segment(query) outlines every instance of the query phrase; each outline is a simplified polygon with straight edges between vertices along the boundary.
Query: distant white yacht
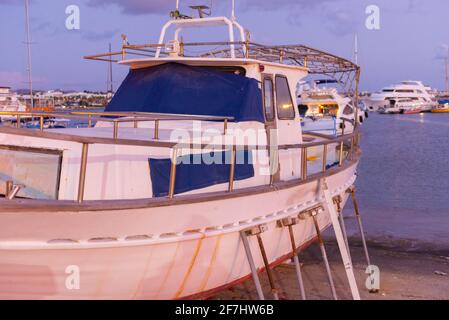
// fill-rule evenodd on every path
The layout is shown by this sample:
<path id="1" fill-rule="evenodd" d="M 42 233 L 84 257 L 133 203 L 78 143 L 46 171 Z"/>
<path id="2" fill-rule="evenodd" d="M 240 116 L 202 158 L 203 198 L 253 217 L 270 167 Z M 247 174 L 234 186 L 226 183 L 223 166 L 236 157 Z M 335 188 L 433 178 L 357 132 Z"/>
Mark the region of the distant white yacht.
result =
<path id="1" fill-rule="evenodd" d="M 12 92 L 10 87 L 0 87 L 0 112 L 22 112 L 26 111 L 26 107 L 20 102 L 16 93 Z M 8 115 L 1 115 L 0 113 L 0 118 L 2 121 L 5 120 L 9 120 L 9 119 L 14 116 Z"/>
<path id="2" fill-rule="evenodd" d="M 384 109 L 389 107 L 392 100 L 410 99 L 419 102 L 423 102 L 422 111 L 430 111 L 437 103 L 436 95 L 430 87 L 426 86 L 420 81 L 403 81 L 398 84 L 383 88 L 382 90 L 374 93 L 363 101 L 367 109 L 371 111 L 377 111 L 380 109 Z"/>

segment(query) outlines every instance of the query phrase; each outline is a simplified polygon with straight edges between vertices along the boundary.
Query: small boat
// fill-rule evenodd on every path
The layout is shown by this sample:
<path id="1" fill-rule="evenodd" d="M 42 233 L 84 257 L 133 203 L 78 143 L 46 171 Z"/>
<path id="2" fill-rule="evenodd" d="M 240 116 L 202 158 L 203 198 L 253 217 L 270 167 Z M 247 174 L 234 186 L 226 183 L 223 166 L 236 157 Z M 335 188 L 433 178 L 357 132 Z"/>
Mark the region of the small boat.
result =
<path id="1" fill-rule="evenodd" d="M 440 100 L 438 105 L 434 107 L 431 111 L 433 113 L 449 113 L 449 100 Z"/>
<path id="2" fill-rule="evenodd" d="M 303 90 L 299 97 L 298 102 L 300 112 L 303 116 L 302 122 L 303 132 L 313 132 L 331 135 L 335 136 L 342 133 L 351 133 L 353 130 L 357 112 L 360 117 L 359 121 L 363 122 L 364 118 L 361 114 L 362 112 L 354 107 L 352 99 L 339 94 L 336 88 L 320 88 L 314 87 L 310 89 Z"/>
<path id="3" fill-rule="evenodd" d="M 383 107 L 379 109 L 379 113 L 384 114 L 416 114 L 421 113 L 426 109 L 426 105 L 424 102 L 413 99 L 407 98 L 400 98 L 396 99 L 391 99 L 388 107 Z"/>
<path id="4" fill-rule="evenodd" d="M 26 106 L 20 102 L 16 93 L 12 92 L 10 87 L 0 87 L 0 121 L 8 121 L 15 120 L 14 116 L 7 113 L 14 112 L 22 112 L 26 110 Z"/>
<path id="5" fill-rule="evenodd" d="M 46 129 L 56 129 L 67 128 L 69 125 L 71 121 L 70 119 L 60 118 L 49 118 L 44 120 L 43 124 L 43 128 Z M 32 120 L 34 121 L 29 121 L 25 123 L 26 128 L 32 129 L 36 129 L 40 128 L 40 124 L 41 125 L 39 120 Z"/>

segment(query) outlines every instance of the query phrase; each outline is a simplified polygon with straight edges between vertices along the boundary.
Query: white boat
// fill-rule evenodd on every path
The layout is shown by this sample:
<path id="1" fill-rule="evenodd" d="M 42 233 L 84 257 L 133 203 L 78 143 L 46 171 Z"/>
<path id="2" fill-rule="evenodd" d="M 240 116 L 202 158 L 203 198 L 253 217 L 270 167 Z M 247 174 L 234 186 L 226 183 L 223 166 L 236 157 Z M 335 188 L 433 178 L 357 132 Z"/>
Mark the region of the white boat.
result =
<path id="1" fill-rule="evenodd" d="M 423 111 L 426 112 L 430 111 L 437 103 L 436 95 L 430 87 L 426 86 L 420 81 L 403 81 L 398 84 L 383 88 L 381 91 L 371 94 L 371 96 L 363 100 L 364 103 L 369 111 L 377 111 L 382 108 L 385 109 L 390 107 L 390 100 L 407 99 L 411 99 L 417 102 L 421 102 L 423 105 Z"/>
<path id="2" fill-rule="evenodd" d="M 81 112 L 66 114 L 64 118 L 80 117 L 89 121 L 89 128 L 45 129 L 0 127 L 0 190 L 5 196 L 0 202 L 0 298 L 79 299 L 171 299 L 206 297 L 255 276 L 251 262 L 259 269 L 267 265 L 274 267 L 295 255 L 287 226 L 291 222 L 295 249 L 302 250 L 317 238 L 314 219 L 319 231 L 334 225 L 337 205 L 344 206 L 355 180 L 360 153 L 358 130 L 336 137 L 302 132 L 299 115 L 293 102 L 295 84 L 310 72 L 359 72 L 359 68 L 349 61 L 301 45 L 265 46 L 250 43 L 244 30 L 235 18 L 172 19 L 162 28 L 159 44 L 135 46 L 124 43 L 122 52 L 86 57 L 92 59 L 118 59 L 118 64 L 130 67 L 130 72 L 104 113 Z M 184 28 L 204 28 L 212 26 L 229 29 L 229 42 L 208 44 L 214 48 L 221 44 L 222 49 L 194 56 L 186 55 L 188 43 L 179 41 Z M 347 272 L 353 267 L 342 244 L 342 252 Z M 170 29 L 176 30 L 174 39 L 167 41 L 165 32 Z M 355 279 L 347 274 L 356 299 Z M 198 157 L 200 162 L 189 165 L 186 161 Z M 208 45 L 195 43 L 195 52 Z M 264 243 L 265 260 L 259 243 Z M 341 230 L 336 228 L 337 237 L 341 240 Z M 248 235 L 262 232 L 259 238 Z M 241 38 L 234 39 L 235 29 Z M 223 156 L 230 161 L 220 163 Z M 218 155 L 218 160 L 206 163 Z"/>
<path id="3" fill-rule="evenodd" d="M 427 103 L 407 98 L 400 98 L 396 99 L 391 99 L 390 104 L 386 107 L 381 107 L 378 111 L 382 114 L 414 114 L 423 112 L 427 111 Z"/>
<path id="4" fill-rule="evenodd" d="M 24 112 L 27 108 L 20 102 L 16 93 L 12 92 L 10 87 L 0 87 L 0 119 L 3 121 L 8 121 L 14 118 L 14 116 L 8 115 L 2 115 L 3 112 Z"/>
<path id="5" fill-rule="evenodd" d="M 339 94 L 336 88 L 321 88 L 313 87 L 309 89 L 303 90 L 299 97 L 298 102 L 300 113 L 303 109 L 303 120 L 302 122 L 303 132 L 313 132 L 336 136 L 343 133 L 351 133 L 354 127 L 355 121 L 363 122 L 365 118 L 365 113 L 359 110 L 354 107 L 352 99 Z M 358 114 L 359 119 L 356 118 Z"/>

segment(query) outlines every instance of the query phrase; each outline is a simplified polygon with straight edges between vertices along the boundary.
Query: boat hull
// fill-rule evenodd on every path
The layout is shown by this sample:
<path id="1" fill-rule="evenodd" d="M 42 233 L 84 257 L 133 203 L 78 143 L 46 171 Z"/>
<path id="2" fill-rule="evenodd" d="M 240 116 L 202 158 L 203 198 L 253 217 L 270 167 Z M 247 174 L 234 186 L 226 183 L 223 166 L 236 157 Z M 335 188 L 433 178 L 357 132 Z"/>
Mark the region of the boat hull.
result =
<path id="1" fill-rule="evenodd" d="M 233 285 L 250 277 L 250 270 L 240 236 L 240 231 L 264 223 L 269 227 L 262 236 L 270 264 L 275 265 L 291 257 L 291 246 L 288 230 L 277 226 L 277 221 L 286 217 L 295 216 L 300 212 L 323 202 L 319 180 L 314 180 L 277 190 L 239 197 L 234 197 L 195 203 L 136 209 L 74 212 L 68 211 L 11 212 L 6 209 L 0 210 L 0 224 L 6 227 L 0 235 L 0 298 L 5 299 L 166 299 L 201 298 Z M 354 184 L 357 161 L 327 177 L 326 182 L 332 194 L 341 196 L 344 204 L 347 198 L 347 188 Z M 300 220 L 293 228 L 297 246 L 303 248 L 314 240 L 316 236 L 312 218 Z M 249 238 L 256 266 L 263 269 L 263 262 L 256 238 Z M 325 209 L 317 217 L 321 230 L 330 226 L 330 216 Z"/>
<path id="2" fill-rule="evenodd" d="M 430 112 L 435 113 L 449 113 L 449 108 L 444 108 L 446 109 L 432 109 L 432 111 Z"/>

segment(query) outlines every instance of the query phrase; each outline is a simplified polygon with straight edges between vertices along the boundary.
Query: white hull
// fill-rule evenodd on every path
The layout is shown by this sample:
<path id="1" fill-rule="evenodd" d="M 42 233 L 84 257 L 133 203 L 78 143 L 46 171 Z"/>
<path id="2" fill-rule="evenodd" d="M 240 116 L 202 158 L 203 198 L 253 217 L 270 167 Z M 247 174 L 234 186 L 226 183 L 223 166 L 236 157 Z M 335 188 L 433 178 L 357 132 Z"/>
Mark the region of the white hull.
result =
<path id="1" fill-rule="evenodd" d="M 322 202 L 317 181 L 307 183 L 276 191 L 241 197 L 173 206 L 137 209 L 121 211 L 63 212 L 7 212 L 4 208 L 0 214 L 0 225 L 8 225 L 8 230 L 2 231 L 0 241 L 0 299 L 173 299 L 205 296 L 249 277 L 250 270 L 239 234 L 241 230 L 264 223 L 268 223 L 268 230 L 262 234 L 270 264 L 279 263 L 289 257 L 291 250 L 287 229 L 276 227 L 276 221 L 289 216 L 297 216 L 299 212 Z M 328 177 L 327 182 L 332 195 L 341 195 L 345 202 L 347 198 L 346 189 L 354 183 L 356 163 L 348 168 Z M 296 243 L 301 247 L 313 240 L 316 235 L 311 217 L 294 226 Z M 80 288 L 71 290 L 65 285 L 71 275 L 65 272 L 69 266 L 78 266 L 80 273 Z M 251 247 L 257 268 L 264 267 L 256 239 L 250 239 Z M 331 219 L 326 211 L 317 216 L 321 229 L 328 227 Z M 138 235 L 152 235 L 151 238 L 136 240 Z M 78 242 L 52 241 L 56 239 L 70 239 Z"/>

